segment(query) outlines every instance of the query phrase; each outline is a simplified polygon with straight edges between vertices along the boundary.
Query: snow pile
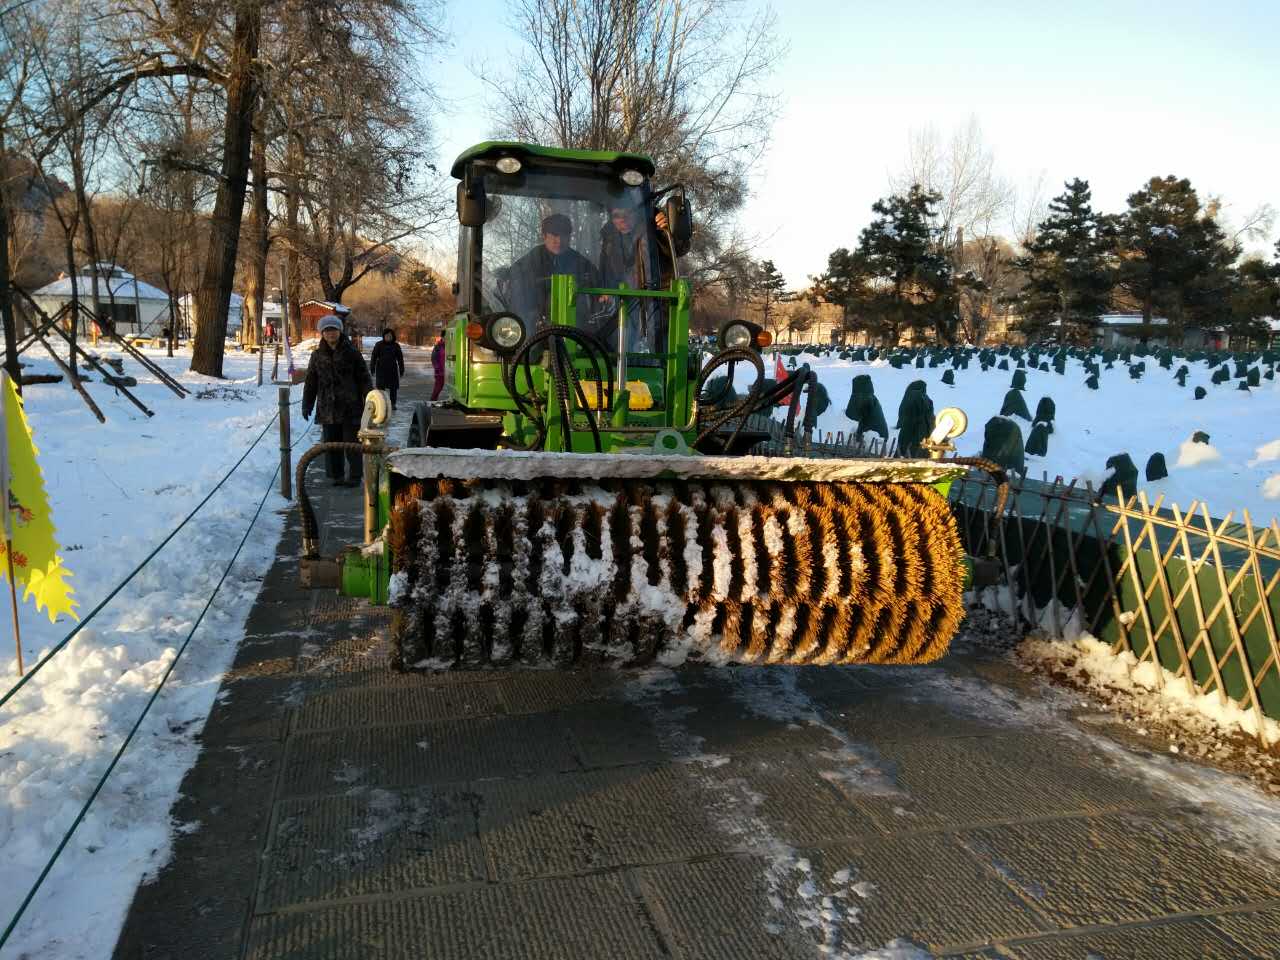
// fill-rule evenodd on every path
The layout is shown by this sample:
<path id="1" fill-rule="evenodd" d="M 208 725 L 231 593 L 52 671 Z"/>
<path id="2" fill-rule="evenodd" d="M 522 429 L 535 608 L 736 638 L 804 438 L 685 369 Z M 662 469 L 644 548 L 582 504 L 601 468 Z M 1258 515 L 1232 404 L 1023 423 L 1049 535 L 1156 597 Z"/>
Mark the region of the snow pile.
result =
<path id="1" fill-rule="evenodd" d="M 279 457 L 274 425 L 232 477 L 139 575 L 0 711 L 0 848 L 0 927 L 6 926 L 138 716 L 204 607 L 272 481 Z M 255 386 L 257 357 L 229 353 L 223 382 L 188 373 L 189 356 L 148 355 L 194 392 L 181 400 L 125 354 L 99 346 L 100 354 L 122 357 L 127 374 L 139 379 L 134 392 L 156 415 L 147 419 L 123 397 L 94 380 L 86 385 L 108 419 L 100 426 L 67 383 L 28 386 L 24 393 L 63 555 L 70 570 L 81 616 L 87 615 L 209 492 L 267 427 L 277 409 L 275 385 Z M 29 958 L 109 957 L 137 882 L 167 860 L 172 829 L 168 815 L 183 777 L 199 750 L 197 737 L 242 635 L 244 621 L 274 556 L 286 504 L 273 489 L 220 593 L 142 726 L 6 945 Z M 26 604 L 20 611 L 27 669 L 75 626 L 65 616 L 52 624 Z M 12 645 L 0 648 L 0 694 L 18 680 Z M 51 361 L 32 355 L 27 373 L 56 373 Z M 306 425 L 296 418 L 292 435 L 303 442 Z"/>
<path id="2" fill-rule="evenodd" d="M 1175 466 L 1179 468 L 1191 468 L 1222 460 L 1222 455 L 1215 447 L 1208 443 L 1187 439 L 1179 445 Z"/>
<path id="3" fill-rule="evenodd" d="M 1029 638 L 1018 649 L 1018 656 L 1048 672 L 1061 672 L 1084 686 L 1101 690 L 1122 692 L 1134 701 L 1142 715 L 1201 728 L 1208 726 L 1223 733 L 1239 732 L 1252 737 L 1258 737 L 1260 727 L 1267 743 L 1280 743 L 1280 723 L 1251 709 L 1244 709 L 1229 698 L 1219 698 L 1217 692 L 1199 693 L 1187 676 L 1180 677 L 1148 660 L 1140 662 L 1131 651 L 1113 653 L 1110 646 L 1085 633 L 1073 643 Z"/>
<path id="4" fill-rule="evenodd" d="M 1263 462 L 1280 460 L 1280 438 L 1261 445 L 1256 448 L 1254 459 L 1249 462 L 1251 466 Z"/>
<path id="5" fill-rule="evenodd" d="M 1243 392 L 1234 378 L 1214 385 L 1208 361 L 1174 357 L 1172 370 L 1162 369 L 1153 356 L 1146 356 L 1146 372 L 1138 379 L 1131 378 L 1123 361 L 1099 372 L 1099 390 L 1089 390 L 1085 383 L 1089 373 L 1075 356 L 1066 359 L 1064 375 L 1027 366 L 1024 396 L 1029 410 L 1035 411 L 1040 397 L 1052 397 L 1056 413 L 1045 456 L 1027 455 L 1028 475 L 1088 479 L 1096 486 L 1107 474 L 1106 461 L 1115 454 L 1128 452 L 1139 471 L 1139 485 L 1152 501 L 1160 495 L 1186 509 L 1194 501 L 1208 502 L 1212 513 L 1219 516 L 1248 507 L 1255 523 L 1263 526 L 1276 516 L 1280 487 L 1269 459 L 1280 456 L 1280 441 L 1268 442 L 1280 417 L 1280 379 L 1261 380 L 1260 386 Z M 955 386 L 941 382 L 950 365 L 915 367 L 911 362 L 896 369 L 883 358 L 872 361 L 844 360 L 834 353 L 804 353 L 794 357 L 797 365 L 808 363 L 828 392 L 831 404 L 818 418 L 817 435 L 852 434 L 857 424 L 844 415 L 855 375 L 869 374 L 892 434 L 899 404 L 910 382 L 924 380 L 936 411 L 946 406 L 959 406 L 969 416 L 969 431 L 956 443 L 960 455 L 974 455 L 982 449 L 984 424 L 1001 410 L 1017 363 L 1011 359 L 1007 371 L 994 366 L 983 372 L 975 356 L 968 369 L 954 371 Z M 1195 469 L 1174 468 L 1182 441 L 1197 430 L 1211 435 L 1218 459 L 1198 459 Z M 1152 453 L 1163 453 L 1171 469 L 1168 478 L 1145 482 L 1143 469 Z M 733 382 L 740 395 L 750 388 L 756 374 L 750 365 L 738 364 Z M 1188 367 L 1185 387 L 1179 387 L 1173 375 L 1182 364 Z M 1025 444 L 1032 424 L 1015 416 Z M 1196 386 L 1203 386 L 1208 394 L 1199 401 L 1193 397 Z M 1254 363 L 1251 368 L 1266 373 L 1270 365 Z M 773 357 L 766 357 L 766 369 L 772 371 Z M 775 416 L 784 418 L 787 408 L 779 408 Z"/>

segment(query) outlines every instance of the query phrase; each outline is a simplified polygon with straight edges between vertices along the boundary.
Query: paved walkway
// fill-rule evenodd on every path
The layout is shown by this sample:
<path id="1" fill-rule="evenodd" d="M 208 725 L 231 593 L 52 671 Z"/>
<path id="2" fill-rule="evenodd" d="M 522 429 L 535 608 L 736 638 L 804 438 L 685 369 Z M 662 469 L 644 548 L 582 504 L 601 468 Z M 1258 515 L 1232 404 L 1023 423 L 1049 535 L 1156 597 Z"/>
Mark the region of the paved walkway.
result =
<path id="1" fill-rule="evenodd" d="M 936 668 L 457 673 L 406 677 L 388 671 L 384 611 L 295 585 L 299 526 L 294 514 L 248 621 L 247 634 L 204 732 L 204 750 L 185 783 L 173 818 L 200 828 L 176 837 L 173 861 L 136 893 L 116 958 L 325 958 L 847 958 L 897 941 L 899 958 L 939 955 L 1027 960 L 1280 957 L 1280 868 L 1249 848 L 1256 823 L 1240 823 L 1234 836 L 1183 796 L 1221 783 L 1188 764 L 1135 756 L 1045 701 L 1006 660 L 961 649 Z M 351 490 L 319 489 L 327 552 L 359 536 L 358 506 Z M 404 390 L 400 422 L 427 381 L 411 379 Z"/>

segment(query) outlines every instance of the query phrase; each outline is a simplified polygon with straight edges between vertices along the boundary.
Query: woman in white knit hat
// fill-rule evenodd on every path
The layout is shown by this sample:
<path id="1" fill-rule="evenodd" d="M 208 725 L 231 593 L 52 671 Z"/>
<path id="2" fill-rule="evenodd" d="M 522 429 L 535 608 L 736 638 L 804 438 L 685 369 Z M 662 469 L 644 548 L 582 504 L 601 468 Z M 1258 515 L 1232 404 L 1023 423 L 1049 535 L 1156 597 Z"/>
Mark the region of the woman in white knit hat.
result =
<path id="1" fill-rule="evenodd" d="M 322 340 L 313 352 L 308 366 L 302 401 L 303 418 L 308 420 L 314 410 L 316 422 L 322 425 L 322 442 L 356 442 L 365 396 L 373 389 L 371 377 L 364 359 L 344 333 L 342 322 L 334 313 L 319 318 L 318 328 Z M 344 480 L 343 453 L 339 451 L 326 453 L 326 472 L 336 485 L 355 486 L 362 480 L 362 457 L 358 451 L 346 452 L 347 476 Z"/>

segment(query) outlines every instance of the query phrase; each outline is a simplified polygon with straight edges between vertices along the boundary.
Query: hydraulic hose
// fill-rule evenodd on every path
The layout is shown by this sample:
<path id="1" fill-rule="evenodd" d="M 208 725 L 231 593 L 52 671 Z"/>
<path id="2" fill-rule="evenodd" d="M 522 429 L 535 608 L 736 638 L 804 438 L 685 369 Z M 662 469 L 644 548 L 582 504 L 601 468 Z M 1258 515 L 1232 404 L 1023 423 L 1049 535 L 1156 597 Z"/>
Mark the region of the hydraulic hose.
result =
<path id="1" fill-rule="evenodd" d="M 551 403 L 553 397 L 566 428 L 562 441 L 565 451 L 571 450 L 571 407 L 569 393 L 571 386 L 585 415 L 597 452 L 604 452 L 598 418 L 587 399 L 583 386 L 563 341 L 570 340 L 578 344 L 589 361 L 596 380 L 604 385 L 604 409 L 611 409 L 613 398 L 613 373 L 607 348 L 594 334 L 569 326 L 556 324 L 546 326 L 535 332 L 503 366 L 504 385 L 520 413 L 536 425 L 538 433 L 533 443 L 522 449 L 539 449 L 545 439 L 547 431 L 545 412 L 533 391 L 533 369 L 532 354 L 535 347 L 550 342 L 552 352 L 548 368 L 553 385 L 548 391 L 547 404 Z M 521 393 L 516 386 L 516 372 L 522 368 L 529 388 L 528 394 Z M 509 445 L 520 449 L 519 443 Z"/>
<path id="2" fill-rule="evenodd" d="M 358 442 L 323 442 L 313 446 L 300 457 L 295 472 L 295 489 L 297 494 L 302 524 L 302 554 L 304 559 L 315 559 L 319 558 L 318 541 L 318 531 L 313 508 L 306 490 L 305 472 L 310 463 L 322 454 L 333 452 L 357 452 L 362 454 L 366 452 L 366 446 Z"/>

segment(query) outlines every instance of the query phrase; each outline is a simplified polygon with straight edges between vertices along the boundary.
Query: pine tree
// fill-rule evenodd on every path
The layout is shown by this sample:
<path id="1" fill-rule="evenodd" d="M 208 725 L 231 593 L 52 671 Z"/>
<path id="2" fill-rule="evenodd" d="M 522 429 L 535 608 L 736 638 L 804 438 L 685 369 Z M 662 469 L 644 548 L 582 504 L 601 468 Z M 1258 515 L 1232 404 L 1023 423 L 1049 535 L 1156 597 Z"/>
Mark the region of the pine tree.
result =
<path id="1" fill-rule="evenodd" d="M 876 219 L 862 231 L 854 255 L 867 282 L 859 306 L 868 329 L 875 330 L 891 344 L 897 343 L 905 327 L 932 329 L 944 343 L 955 343 L 958 320 L 954 280 L 934 208 L 942 197 L 916 184 L 904 195 L 891 195 L 872 204 Z"/>
<path id="2" fill-rule="evenodd" d="M 1111 222 L 1111 232 L 1119 259 L 1118 284 L 1142 306 L 1143 322 L 1149 329 L 1157 310 L 1168 318 L 1171 336 L 1179 338 L 1189 325 L 1215 325 L 1229 321 L 1233 263 L 1240 249 L 1226 238 L 1209 213 L 1204 210 L 1188 179 L 1152 177 L 1147 186 L 1128 197 L 1128 210 Z"/>
<path id="3" fill-rule="evenodd" d="M 1236 275 L 1236 281 L 1231 300 L 1232 319 L 1228 329 L 1230 334 L 1258 340 L 1265 348 L 1270 332 L 1264 318 L 1280 316 L 1280 242 L 1276 242 L 1276 262 L 1269 263 L 1259 257 L 1251 257 L 1241 262 Z"/>
<path id="4" fill-rule="evenodd" d="M 762 326 L 773 331 L 773 316 L 776 305 L 784 298 L 786 283 L 785 279 L 771 260 L 764 260 L 759 263 L 752 279 L 752 290 L 761 307 Z"/>
<path id="5" fill-rule="evenodd" d="M 1022 318 L 1022 329 L 1031 336 L 1044 333 L 1052 322 L 1059 322 L 1062 337 L 1074 341 L 1089 340 L 1099 318 L 1109 308 L 1114 276 L 1107 239 L 1101 229 L 1101 218 L 1091 207 L 1091 193 L 1088 182 L 1077 178 L 1065 184 L 1065 191 L 1049 203 L 1050 216 L 1039 224 L 1035 238 L 1027 246 L 1027 253 L 1014 263 L 1026 276 L 1026 285 L 1013 299 Z"/>
<path id="6" fill-rule="evenodd" d="M 856 309 L 866 294 L 866 276 L 861 263 L 851 251 L 842 247 L 829 254 L 827 268 L 820 276 L 811 277 L 810 300 L 814 303 L 825 303 L 841 308 L 841 334 L 846 335 L 863 329 Z"/>

